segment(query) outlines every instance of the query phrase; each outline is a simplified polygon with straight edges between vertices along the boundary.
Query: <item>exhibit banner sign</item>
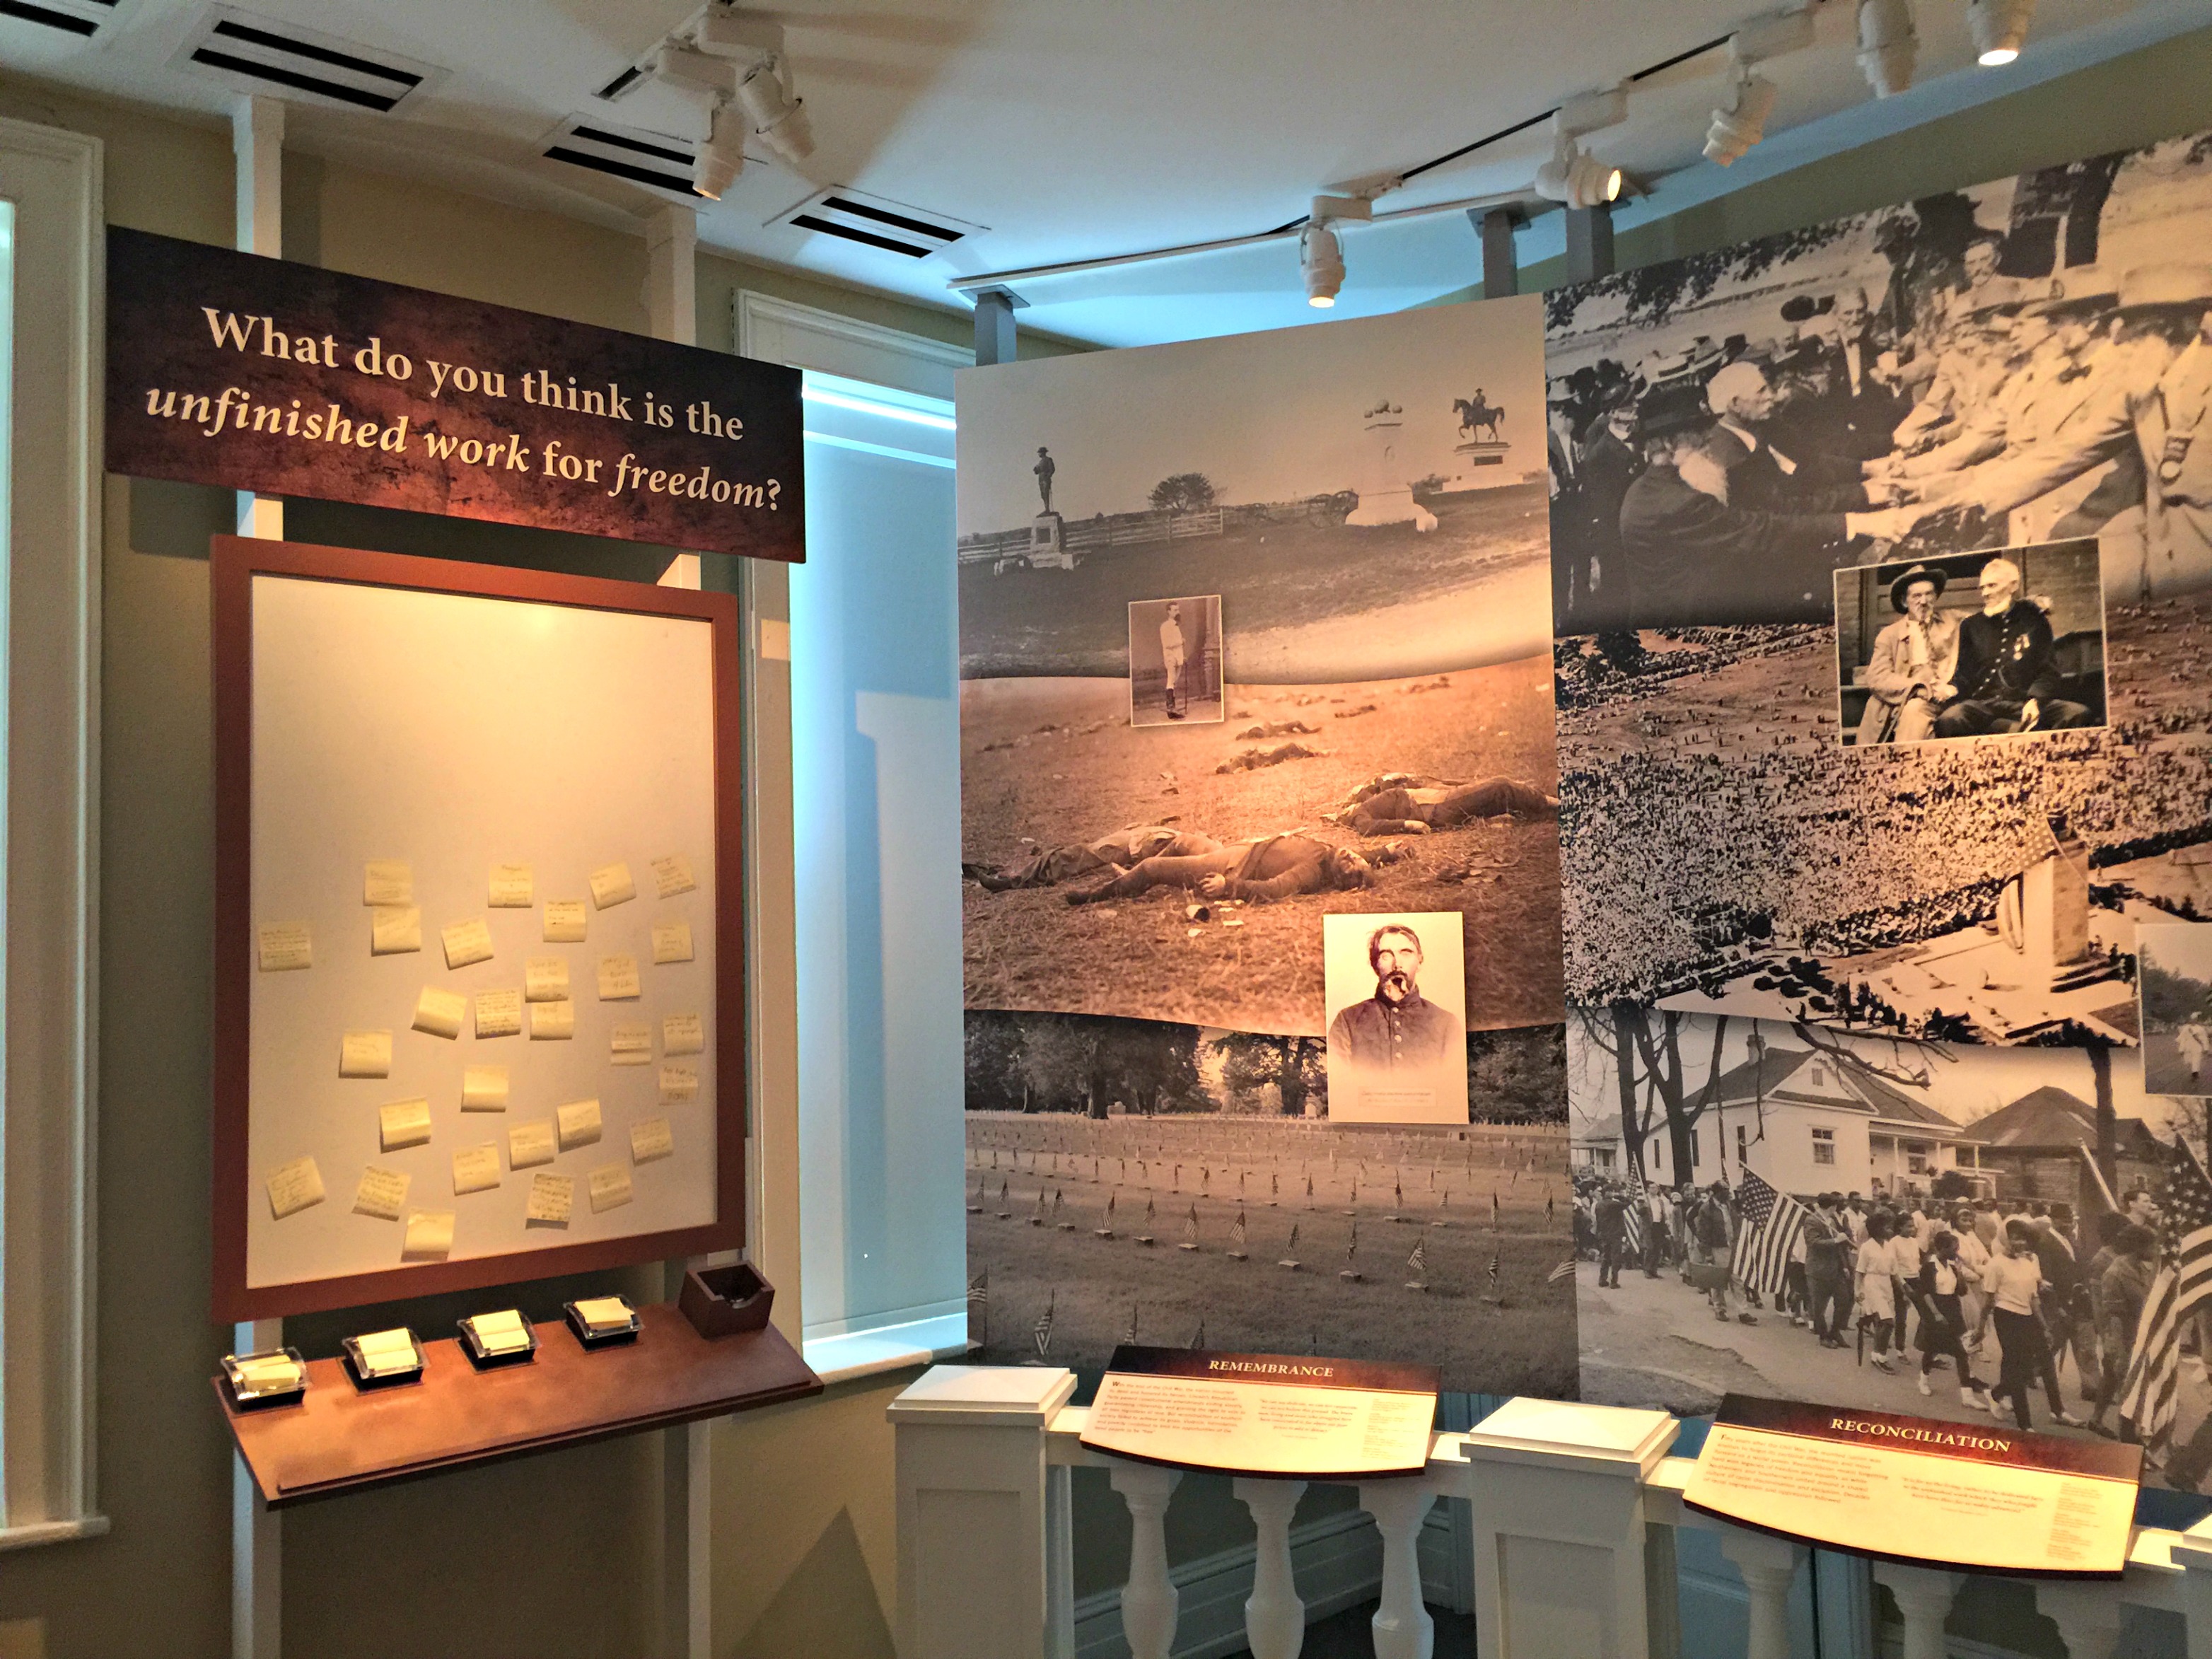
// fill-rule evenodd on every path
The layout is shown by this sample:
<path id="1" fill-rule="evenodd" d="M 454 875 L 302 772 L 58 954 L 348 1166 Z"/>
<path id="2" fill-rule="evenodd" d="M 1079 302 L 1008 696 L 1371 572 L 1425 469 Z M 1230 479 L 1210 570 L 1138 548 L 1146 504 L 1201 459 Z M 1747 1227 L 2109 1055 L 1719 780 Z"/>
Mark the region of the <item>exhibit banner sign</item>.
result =
<path id="1" fill-rule="evenodd" d="M 2052 1577 L 2119 1577 L 2124 1567 L 2142 1467 L 2142 1448 L 2097 1440 L 2078 1441 L 1861 1409 L 1835 1408 L 1729 1395 L 1723 1402 L 1683 1498 L 1690 1507 L 1730 1521 L 1820 1546 L 1935 1567 Z"/>
<path id="2" fill-rule="evenodd" d="M 1079 1438 L 1087 1447 L 1143 1462 L 1250 1476 L 1310 1479 L 1367 1479 L 1420 1474 L 1426 1468 L 1441 1375 L 1437 1366 L 1122 1345 L 1115 1349 Z"/>
<path id="3" fill-rule="evenodd" d="M 781 366 L 191 241 L 112 228 L 108 233 L 106 465 L 118 473 L 568 531 L 690 550 L 798 562 L 805 556 L 800 375 Z"/>

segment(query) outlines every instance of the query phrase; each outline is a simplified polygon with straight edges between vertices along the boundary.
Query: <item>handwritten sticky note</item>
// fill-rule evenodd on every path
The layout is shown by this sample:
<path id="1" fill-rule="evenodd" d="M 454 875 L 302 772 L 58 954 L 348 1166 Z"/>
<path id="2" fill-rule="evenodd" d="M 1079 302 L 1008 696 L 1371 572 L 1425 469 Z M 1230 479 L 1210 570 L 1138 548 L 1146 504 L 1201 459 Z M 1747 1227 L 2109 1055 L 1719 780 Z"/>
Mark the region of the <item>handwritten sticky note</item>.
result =
<path id="1" fill-rule="evenodd" d="M 566 1000 L 571 994 L 568 959 L 556 956 L 530 956 L 526 962 L 525 994 L 528 1000 L 533 1002 Z"/>
<path id="2" fill-rule="evenodd" d="M 447 925 L 441 932 L 447 967 L 455 969 L 490 959 L 495 952 L 488 921 L 480 917 Z"/>
<path id="3" fill-rule="evenodd" d="M 703 1020 L 697 1013 L 669 1015 L 662 1020 L 664 1052 L 671 1056 L 703 1054 L 704 1045 Z"/>
<path id="4" fill-rule="evenodd" d="M 264 973 L 306 969 L 312 966 L 312 949 L 309 927 L 304 922 L 264 924 L 257 927 L 257 950 L 258 970 Z"/>
<path id="5" fill-rule="evenodd" d="M 371 914 L 371 948 L 373 956 L 420 951 L 422 944 L 420 908 L 410 906 L 377 908 Z"/>
<path id="6" fill-rule="evenodd" d="M 455 1214 L 452 1212 L 415 1212 L 407 1216 L 402 1258 L 409 1260 L 442 1260 L 450 1255 L 454 1234 Z"/>
<path id="7" fill-rule="evenodd" d="M 600 1000 L 634 1000 L 642 994 L 637 962 L 634 956 L 624 953 L 607 956 L 599 959 L 597 975 L 598 992 Z"/>
<path id="8" fill-rule="evenodd" d="M 638 1164 L 669 1157 L 673 1152 L 672 1133 L 669 1120 L 665 1117 L 657 1117 L 641 1121 L 633 1125 L 630 1131 L 632 1161 Z"/>
<path id="9" fill-rule="evenodd" d="M 339 1075 L 343 1078 L 382 1078 L 389 1075 L 392 1059 L 392 1032 L 388 1030 L 347 1030 L 342 1037 Z"/>
<path id="10" fill-rule="evenodd" d="M 574 1178 L 567 1176 L 543 1173 L 532 1176 L 525 1218 L 528 1224 L 567 1227 L 573 1211 Z"/>
<path id="11" fill-rule="evenodd" d="M 469 1012 L 469 1001 L 465 994 L 428 986 L 420 992 L 411 1024 L 413 1030 L 449 1040 L 458 1038 L 462 1022 Z"/>
<path id="12" fill-rule="evenodd" d="M 411 1180 L 410 1174 L 372 1165 L 364 1168 L 352 1208 L 354 1213 L 376 1218 L 394 1221 L 399 1220 Z"/>
<path id="13" fill-rule="evenodd" d="M 616 1066 L 640 1066 L 650 1064 L 652 1057 L 652 1029 L 649 1023 L 615 1023 L 610 1029 L 611 1060 Z"/>
<path id="14" fill-rule="evenodd" d="M 379 1109 L 380 1149 L 387 1152 L 428 1142 L 431 1139 L 432 1127 L 429 1103 L 427 1098 L 415 1098 L 389 1103 Z"/>
<path id="15" fill-rule="evenodd" d="M 651 863 L 654 872 L 658 896 L 664 899 L 694 890 L 696 885 L 690 860 L 679 854 L 653 859 Z"/>
<path id="16" fill-rule="evenodd" d="M 563 1104 L 556 1109 L 560 1149 L 564 1152 L 599 1141 L 603 1126 L 600 1103 L 595 1098 Z"/>
<path id="17" fill-rule="evenodd" d="M 602 910 L 631 900 L 635 896 L 635 884 L 627 863 L 614 863 L 593 871 L 589 877 L 588 884 L 594 906 Z"/>
<path id="18" fill-rule="evenodd" d="M 528 864 L 494 864 L 489 872 L 487 902 L 489 908 L 529 908 L 534 902 L 534 880 L 532 868 Z"/>
<path id="19" fill-rule="evenodd" d="M 530 1004 L 531 1039 L 534 1041 L 558 1041 L 573 1039 L 574 1030 L 574 1009 L 572 1000 Z"/>
<path id="20" fill-rule="evenodd" d="M 495 1112 L 506 1110 L 509 1097 L 509 1072 L 507 1066 L 471 1065 L 464 1068 L 461 1108 L 464 1112 Z"/>
<path id="21" fill-rule="evenodd" d="M 653 961 L 657 965 L 694 960 L 691 931 L 688 922 L 681 921 L 664 921 L 653 924 L 651 929 L 651 940 Z"/>
<path id="22" fill-rule="evenodd" d="M 267 1178 L 266 1186 L 274 1218 L 279 1220 L 323 1202 L 325 1193 L 314 1158 L 305 1155 L 278 1166 Z"/>
<path id="23" fill-rule="evenodd" d="M 582 900 L 547 900 L 543 908 L 542 937 L 544 942 L 581 943 L 586 938 L 587 910 Z"/>
<path id="24" fill-rule="evenodd" d="M 494 1188 L 501 1183 L 501 1171 L 497 1145 L 489 1143 L 455 1150 L 452 1160 L 453 1191 L 457 1196 Z"/>
<path id="25" fill-rule="evenodd" d="M 508 988 L 479 992 L 474 997 L 476 1036 L 483 1038 L 514 1036 L 522 1030 L 522 996 L 519 989 Z"/>
<path id="26" fill-rule="evenodd" d="M 404 860 L 371 860 L 365 866 L 362 903 L 370 907 L 410 906 L 415 902 L 410 864 Z"/>
<path id="27" fill-rule="evenodd" d="M 592 1209 L 595 1213 L 629 1204 L 634 1196 L 629 1168 L 616 1163 L 591 1170 L 588 1178 Z"/>
<path id="28" fill-rule="evenodd" d="M 550 1119 L 515 1124 L 508 1132 L 508 1161 L 511 1168 L 519 1170 L 551 1162 L 556 1155 L 554 1124 Z"/>
<path id="29" fill-rule="evenodd" d="M 664 1064 L 659 1073 L 659 1098 L 661 1104 L 689 1103 L 697 1098 L 700 1085 L 697 1070 L 695 1066 Z"/>

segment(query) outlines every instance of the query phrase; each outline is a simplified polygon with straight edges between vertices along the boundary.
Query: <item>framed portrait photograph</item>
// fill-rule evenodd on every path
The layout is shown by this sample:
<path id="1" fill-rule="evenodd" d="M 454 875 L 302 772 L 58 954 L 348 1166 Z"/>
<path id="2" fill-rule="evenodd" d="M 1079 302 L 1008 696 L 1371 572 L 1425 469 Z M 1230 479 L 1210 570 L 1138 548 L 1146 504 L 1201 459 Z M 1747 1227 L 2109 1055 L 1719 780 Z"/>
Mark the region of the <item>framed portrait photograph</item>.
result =
<path id="1" fill-rule="evenodd" d="M 1128 604 L 1130 721 L 1133 726 L 1218 723 L 1224 719 L 1220 597 L 1217 595 L 1134 601 Z"/>
<path id="2" fill-rule="evenodd" d="M 1468 1118 L 1468 1057 L 1462 915 L 1458 911 L 1400 914 L 1334 914 L 1323 917 L 1329 1116 L 1339 1122 L 1465 1124 Z"/>

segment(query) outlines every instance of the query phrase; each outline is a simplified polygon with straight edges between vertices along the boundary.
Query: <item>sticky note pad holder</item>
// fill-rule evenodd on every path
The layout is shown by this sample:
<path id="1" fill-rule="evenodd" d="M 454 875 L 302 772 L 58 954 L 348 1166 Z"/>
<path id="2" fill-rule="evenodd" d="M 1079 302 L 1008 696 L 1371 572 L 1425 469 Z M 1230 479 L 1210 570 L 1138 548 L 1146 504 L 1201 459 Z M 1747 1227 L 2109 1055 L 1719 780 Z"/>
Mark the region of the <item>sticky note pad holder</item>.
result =
<path id="1" fill-rule="evenodd" d="M 225 1355 L 220 1364 L 230 1401 L 240 1410 L 258 1410 L 300 1403 L 308 1385 L 306 1362 L 296 1348 L 288 1347 L 242 1355 Z M 281 1359 L 289 1360 L 295 1368 L 293 1382 L 274 1385 L 256 1383 L 250 1377 L 248 1369 L 253 1362 Z"/>
<path id="2" fill-rule="evenodd" d="M 371 1371 L 355 1336 L 343 1338 L 342 1359 L 347 1374 L 358 1391 L 366 1392 L 387 1388 L 416 1384 L 422 1379 L 427 1358 L 418 1340 L 410 1330 L 408 1336 L 415 1356 L 412 1368 L 380 1372 Z"/>
<path id="3" fill-rule="evenodd" d="M 739 1264 L 688 1271 L 678 1297 L 680 1312 L 701 1336 L 709 1339 L 759 1330 L 768 1323 L 775 1294 L 773 1286 L 749 1264 Z"/>
<path id="4" fill-rule="evenodd" d="M 472 1316 L 456 1322 L 460 1334 L 459 1346 L 476 1370 L 483 1370 L 533 1363 L 540 1342 L 534 1324 L 526 1316 L 520 1322 L 527 1342 L 522 1347 L 495 1351 L 485 1346 L 478 1336 Z"/>
<path id="5" fill-rule="evenodd" d="M 574 1301 L 562 1304 L 566 1322 L 583 1348 L 591 1351 L 635 1342 L 642 1328 L 642 1322 L 635 1308 L 631 1307 L 628 1323 L 594 1332 Z"/>

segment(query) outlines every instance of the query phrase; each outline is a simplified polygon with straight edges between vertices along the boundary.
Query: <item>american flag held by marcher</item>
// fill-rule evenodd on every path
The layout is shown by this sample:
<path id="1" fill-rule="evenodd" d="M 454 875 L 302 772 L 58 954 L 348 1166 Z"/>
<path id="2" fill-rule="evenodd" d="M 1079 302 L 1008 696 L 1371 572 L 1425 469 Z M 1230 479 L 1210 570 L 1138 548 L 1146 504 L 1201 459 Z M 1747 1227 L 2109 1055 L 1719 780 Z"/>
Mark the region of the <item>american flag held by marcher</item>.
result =
<path id="1" fill-rule="evenodd" d="M 2121 1416 L 2135 1424 L 2138 1436 L 2147 1445 L 2158 1446 L 2172 1434 L 2177 1408 L 2181 1337 L 2190 1318 L 2212 1292 L 2212 1183 L 2185 1143 L 2165 1150 L 2167 1170 L 2166 1212 L 2176 1243 L 2172 1259 L 2160 1267 L 2147 1296 L 2136 1334 L 2132 1356 L 2118 1404 Z"/>
<path id="2" fill-rule="evenodd" d="M 1733 1272 L 1737 1281 L 1761 1296 L 1778 1299 L 1782 1295 L 1788 1266 L 1809 1212 L 1794 1199 L 1780 1193 L 1756 1174 L 1744 1170 L 1736 1193 L 1743 1227 L 1736 1243 Z"/>

